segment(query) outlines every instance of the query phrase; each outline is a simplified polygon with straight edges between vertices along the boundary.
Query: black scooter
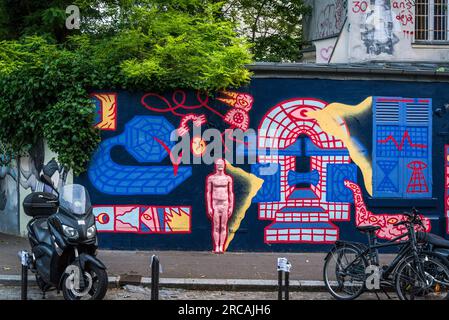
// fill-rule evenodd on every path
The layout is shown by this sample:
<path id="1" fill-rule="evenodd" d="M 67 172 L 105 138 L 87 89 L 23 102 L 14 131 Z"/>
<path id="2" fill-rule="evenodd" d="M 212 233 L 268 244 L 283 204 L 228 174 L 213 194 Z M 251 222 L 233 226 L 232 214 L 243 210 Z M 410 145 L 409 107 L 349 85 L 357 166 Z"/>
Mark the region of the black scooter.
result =
<path id="1" fill-rule="evenodd" d="M 107 291 L 108 279 L 105 265 L 95 257 L 98 246 L 95 219 L 87 190 L 83 186 L 75 184 L 65 186 L 58 192 L 49 177 L 42 175 L 40 180 L 51 187 L 57 195 L 45 192 L 33 192 L 24 199 L 23 204 L 25 213 L 33 219 L 27 224 L 28 236 L 31 246 L 31 253 L 21 260 L 27 261 L 28 268 L 35 274 L 37 283 L 43 294 L 55 287 L 58 293 L 62 291 L 65 300 L 71 300 L 88 299 L 92 300 L 103 299 Z"/>

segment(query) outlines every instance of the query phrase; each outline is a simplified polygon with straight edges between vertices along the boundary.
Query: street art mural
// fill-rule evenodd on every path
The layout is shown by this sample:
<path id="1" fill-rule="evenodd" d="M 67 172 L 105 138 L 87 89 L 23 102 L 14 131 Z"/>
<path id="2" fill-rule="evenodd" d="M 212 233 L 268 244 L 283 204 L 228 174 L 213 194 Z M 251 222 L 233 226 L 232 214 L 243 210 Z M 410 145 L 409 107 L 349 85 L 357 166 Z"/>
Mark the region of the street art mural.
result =
<path id="1" fill-rule="evenodd" d="M 431 181 L 430 158 L 431 99 L 414 99 L 379 97 L 369 97 L 357 105 L 348 105 L 335 102 L 329 104 L 320 100 L 308 98 L 297 98 L 281 102 L 266 114 L 259 127 L 258 148 L 263 149 L 269 148 L 276 151 L 276 156 L 258 156 L 258 164 L 277 163 L 280 171 L 264 180 L 264 187 L 254 199 L 259 203 L 259 218 L 273 220 L 272 224 L 265 229 L 265 243 L 332 243 L 339 238 L 339 229 L 332 221 L 350 221 L 350 205 L 356 199 L 355 207 L 356 225 L 376 222 L 383 228 L 378 231 L 378 236 L 387 239 L 398 235 L 403 230 L 392 225 L 400 219 L 400 215 L 375 215 L 366 210 L 359 186 L 353 183 L 357 181 L 357 166 L 362 174 L 367 194 L 379 198 L 385 197 L 410 198 L 429 197 Z M 369 155 L 367 142 L 357 138 L 356 130 L 351 123 L 351 118 L 362 118 L 367 116 L 373 124 L 373 154 Z M 309 162 L 309 172 L 296 172 L 297 161 Z M 395 180 L 391 174 L 395 168 L 400 173 Z M 395 193 L 387 188 L 399 185 Z M 350 191 L 345 181 L 352 181 Z M 258 168 L 253 166 L 253 170 L 257 175 Z M 425 158 L 426 163 L 418 159 Z M 372 168 L 373 159 L 376 166 Z M 352 195 L 355 191 L 359 196 Z"/>
<path id="2" fill-rule="evenodd" d="M 17 184 L 18 176 L 17 165 L 15 161 L 14 161 L 0 167 L 0 232 L 12 234 L 17 234 L 19 230 L 18 185 Z"/>
<path id="3" fill-rule="evenodd" d="M 54 191 L 51 187 L 40 181 L 40 176 L 43 174 L 51 178 L 54 186 L 59 190 L 64 186 L 67 180 L 68 171 L 61 165 L 57 161 L 54 157 L 45 163 L 45 149 L 43 143 L 40 143 L 38 147 L 32 150 L 29 157 L 22 158 L 20 164 L 20 185 L 22 188 L 31 192 L 43 191 L 52 193 Z"/>
<path id="4" fill-rule="evenodd" d="M 349 220 L 349 201 L 342 195 L 343 200 L 326 198 L 326 191 L 337 185 L 339 179 L 346 176 L 354 178 L 354 167 L 350 165 L 351 161 L 343 141 L 325 132 L 310 114 L 311 111 L 321 110 L 326 107 L 327 103 L 318 99 L 304 98 L 285 100 L 272 108 L 264 117 L 259 126 L 258 148 L 276 150 L 277 155 L 258 155 L 258 163 L 262 164 L 275 163 L 279 165 L 278 180 L 274 179 L 269 182 L 280 185 L 270 189 L 280 190 L 275 201 L 268 201 L 271 194 L 267 193 L 268 197 L 259 201 L 259 218 L 273 220 L 272 224 L 265 229 L 265 243 L 292 243 L 296 242 L 325 243 L 331 243 L 338 239 L 338 229 L 330 220 Z M 310 165 L 309 172 L 296 172 L 297 161 L 307 161 Z M 343 119 L 337 118 L 339 126 L 345 127 Z M 348 168 L 336 167 L 332 165 L 348 165 Z M 331 174 L 327 175 L 330 167 Z"/>
<path id="5" fill-rule="evenodd" d="M 125 205 L 121 206 L 107 205 L 94 205 L 93 212 L 96 218 L 97 231 L 102 232 L 121 232 L 130 233 L 153 234 L 191 233 L 191 207 L 185 206 L 168 207 L 160 206 Z"/>
<path id="6" fill-rule="evenodd" d="M 355 209 L 355 220 L 356 226 L 362 226 L 371 225 L 378 226 L 381 228 L 375 231 L 376 236 L 382 239 L 391 240 L 408 231 L 404 225 L 395 226 L 396 223 L 406 220 L 406 216 L 399 214 L 374 214 L 367 209 L 365 204 L 360 186 L 349 180 L 345 180 L 344 185 L 353 193 Z M 425 228 L 423 231 L 429 232 L 431 228 L 430 221 L 429 219 L 425 218 L 421 215 L 422 220 Z"/>
<path id="7" fill-rule="evenodd" d="M 19 160 L 13 159 L 3 166 L 0 167 L 0 232 L 12 234 L 19 234 L 21 224 L 19 220 L 21 205 L 18 201 L 25 197 L 30 192 L 40 191 L 53 192 L 50 187 L 40 182 L 39 178 L 43 173 L 52 179 L 54 185 L 59 190 L 66 184 L 69 172 L 57 162 L 56 155 L 46 148 L 44 143 L 41 139 L 30 151 L 29 156 L 20 158 Z"/>
<path id="8" fill-rule="evenodd" d="M 104 139 L 92 158 L 87 175 L 92 186 L 102 194 L 120 196 L 161 196 L 172 195 L 176 189 L 192 178 L 192 165 L 181 165 L 182 151 L 176 154 L 173 150 L 175 143 L 172 138 L 175 132 L 180 138 L 189 135 L 191 152 L 194 157 L 202 156 L 208 148 L 206 141 L 200 136 L 192 135 L 201 131 L 206 127 L 218 129 L 221 133 L 220 140 L 223 141 L 229 129 L 239 129 L 244 132 L 249 128 L 250 114 L 254 100 L 250 94 L 233 91 L 223 91 L 212 101 L 210 97 L 198 92 L 193 95 L 183 90 L 176 90 L 168 97 L 155 93 L 144 93 L 139 100 L 141 114 L 135 115 L 125 123 L 123 128 L 116 126 L 121 104 L 118 101 L 116 93 L 96 93 L 91 95 L 96 105 L 99 118 L 95 125 L 103 131 L 115 131 L 114 135 Z M 128 205 L 129 199 L 124 197 L 120 204 L 94 205 L 94 211 L 99 232 L 106 233 L 165 234 L 179 234 L 192 232 L 191 218 L 193 214 L 192 206 L 185 205 L 185 201 L 175 206 L 167 206 L 159 205 L 157 200 L 136 205 Z M 229 181 L 237 180 L 239 184 L 239 205 L 234 205 L 234 195 L 231 182 L 225 211 L 220 209 L 224 206 L 217 203 L 220 192 L 214 174 L 207 178 L 211 188 L 205 190 L 204 194 L 210 194 L 214 200 L 210 203 L 207 211 L 212 221 L 213 250 L 218 253 L 226 251 L 262 182 L 257 177 L 229 164 L 228 172 L 223 175 Z M 127 153 L 132 159 L 133 165 L 122 163 L 113 156 L 117 150 Z M 229 151 L 224 144 L 224 155 Z M 242 141 L 234 141 L 238 143 L 246 143 Z"/>
<path id="9" fill-rule="evenodd" d="M 366 49 L 366 53 L 370 55 L 379 55 L 383 53 L 392 55 L 394 51 L 394 45 L 398 43 L 399 39 L 394 32 L 393 13 L 390 0 L 370 0 L 370 5 L 367 10 L 366 16 L 364 20 L 361 35 L 363 43 Z"/>
<path id="10" fill-rule="evenodd" d="M 123 146 L 139 163 L 159 163 L 170 154 L 170 149 L 174 146 L 174 142 L 169 139 L 175 128 L 162 116 L 137 116 L 127 123 L 123 133 L 107 140 L 103 141 L 93 157 L 88 171 L 91 181 L 97 189 L 104 193 L 116 195 L 151 194 L 168 194 L 191 175 L 191 168 L 187 166 L 179 167 L 176 163 L 171 166 L 125 166 L 114 162 L 110 155 L 113 148 L 117 146 Z"/>
<path id="11" fill-rule="evenodd" d="M 373 161 L 374 179 L 374 195 L 377 197 L 430 198 L 432 193 L 431 157 L 432 153 L 432 103 L 431 99 L 414 99 L 377 97 L 374 102 Z"/>
<path id="12" fill-rule="evenodd" d="M 222 253 L 237 251 L 324 251 L 338 239 L 361 240 L 365 238 L 355 227 L 368 224 L 381 226 L 376 235 L 381 239 L 390 240 L 404 231 L 394 223 L 403 219 L 402 212 L 417 206 L 429 231 L 448 230 L 449 213 L 449 178 L 438 176 L 439 169 L 449 174 L 449 160 L 434 150 L 447 150 L 444 136 L 435 134 L 444 119 L 436 120 L 432 111 L 449 101 L 442 84 L 420 84 L 376 81 L 345 81 L 277 79 L 255 79 L 250 87 L 210 95 L 182 90 L 164 93 L 105 92 L 113 98 L 116 109 L 114 131 L 106 127 L 101 130 L 102 141 L 89 166 L 87 173 L 75 178 L 75 182 L 84 184 L 91 194 L 101 247 L 123 249 L 200 250 Z M 212 155 L 212 159 L 222 159 L 227 192 L 214 199 L 216 188 L 210 178 L 217 174 L 216 162 L 204 163 L 203 156 Z M 211 147 L 229 136 L 229 130 L 237 128 L 245 132 L 244 138 L 233 137 L 233 145 L 222 145 L 219 154 Z M 209 128 L 217 130 L 217 138 L 208 139 L 205 134 Z M 187 138 L 187 149 L 176 149 L 176 143 Z M 441 201 L 445 201 L 443 209 L 439 208 Z M 106 105 L 97 103 L 99 110 Z M 244 162 L 235 162 L 240 156 Z"/>
<path id="13" fill-rule="evenodd" d="M 96 106 L 97 113 L 95 121 L 95 126 L 102 130 L 116 130 L 117 122 L 117 95 L 114 93 L 99 93 L 91 95 Z"/>

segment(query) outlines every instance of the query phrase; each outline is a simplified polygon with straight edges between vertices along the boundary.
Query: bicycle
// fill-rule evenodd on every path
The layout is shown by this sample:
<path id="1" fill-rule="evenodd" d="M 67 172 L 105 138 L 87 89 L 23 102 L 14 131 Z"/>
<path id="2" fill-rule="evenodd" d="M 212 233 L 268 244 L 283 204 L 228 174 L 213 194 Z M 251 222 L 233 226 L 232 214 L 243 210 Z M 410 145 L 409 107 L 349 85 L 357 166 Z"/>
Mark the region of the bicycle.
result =
<path id="1" fill-rule="evenodd" d="M 359 242 L 341 241 L 336 241 L 334 248 L 326 255 L 323 271 L 323 277 L 327 289 L 334 298 L 341 300 L 353 300 L 369 289 L 374 291 L 378 298 L 377 291 L 381 290 L 389 297 L 384 288 L 393 287 L 401 300 L 433 299 L 440 300 L 449 299 L 449 265 L 441 255 L 425 250 L 423 245 L 417 242 L 415 227 L 424 228 L 423 224 L 417 210 L 413 208 L 412 213 L 404 212 L 405 219 L 395 224 L 395 226 L 404 225 L 407 231 L 403 234 L 383 243 L 379 243 L 375 233 L 381 227 L 369 225 L 356 227 L 358 230 L 368 235 L 368 245 Z M 378 248 L 395 247 L 400 247 L 399 254 L 388 264 L 380 267 Z"/>

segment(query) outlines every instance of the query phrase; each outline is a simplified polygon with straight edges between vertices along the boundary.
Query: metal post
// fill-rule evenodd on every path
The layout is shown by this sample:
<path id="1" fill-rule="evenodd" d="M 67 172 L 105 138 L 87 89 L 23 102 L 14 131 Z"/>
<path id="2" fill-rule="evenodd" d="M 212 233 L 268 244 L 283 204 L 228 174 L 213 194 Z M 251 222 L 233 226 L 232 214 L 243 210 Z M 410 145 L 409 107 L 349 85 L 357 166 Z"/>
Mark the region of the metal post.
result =
<path id="1" fill-rule="evenodd" d="M 28 279 L 28 267 L 23 265 L 22 266 L 22 272 L 21 291 L 21 300 L 27 300 Z"/>
<path id="2" fill-rule="evenodd" d="M 21 300 L 27 300 L 28 282 L 28 252 L 26 251 L 20 251 L 18 254 L 21 264 Z"/>
<path id="3" fill-rule="evenodd" d="M 159 283 L 160 263 L 159 258 L 155 255 L 153 255 L 151 259 L 151 300 L 159 300 Z"/>
<path id="4" fill-rule="evenodd" d="M 282 293 L 285 292 L 285 300 L 289 300 L 289 275 L 291 267 L 291 263 L 289 262 L 287 258 L 278 258 L 277 266 L 278 276 L 278 300 L 282 300 Z M 285 274 L 285 288 L 281 287 L 283 286 L 282 282 L 283 274 Z"/>
<path id="5" fill-rule="evenodd" d="M 283 272 L 284 271 L 280 270 L 278 272 L 278 300 L 282 300 L 282 294 L 283 290 L 282 285 Z"/>

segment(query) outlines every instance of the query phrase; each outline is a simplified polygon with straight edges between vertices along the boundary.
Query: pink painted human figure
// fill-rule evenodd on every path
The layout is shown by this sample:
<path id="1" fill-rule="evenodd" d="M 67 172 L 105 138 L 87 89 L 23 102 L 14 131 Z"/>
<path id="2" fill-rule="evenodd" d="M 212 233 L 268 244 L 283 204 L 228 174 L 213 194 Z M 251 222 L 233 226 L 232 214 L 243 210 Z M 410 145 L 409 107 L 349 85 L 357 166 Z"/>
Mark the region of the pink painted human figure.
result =
<path id="1" fill-rule="evenodd" d="M 234 204 L 233 179 L 230 175 L 226 174 L 226 167 L 225 162 L 222 158 L 215 161 L 215 172 L 209 175 L 206 180 L 206 208 L 208 216 L 212 223 L 212 229 L 213 251 L 216 253 L 223 253 L 225 244 L 227 239 L 228 227 L 228 219 L 232 216 Z"/>

